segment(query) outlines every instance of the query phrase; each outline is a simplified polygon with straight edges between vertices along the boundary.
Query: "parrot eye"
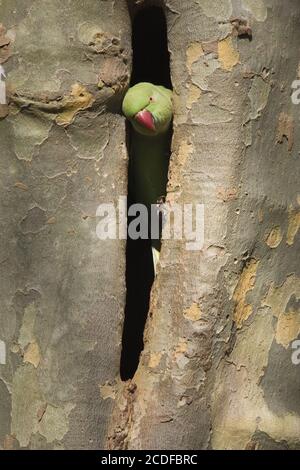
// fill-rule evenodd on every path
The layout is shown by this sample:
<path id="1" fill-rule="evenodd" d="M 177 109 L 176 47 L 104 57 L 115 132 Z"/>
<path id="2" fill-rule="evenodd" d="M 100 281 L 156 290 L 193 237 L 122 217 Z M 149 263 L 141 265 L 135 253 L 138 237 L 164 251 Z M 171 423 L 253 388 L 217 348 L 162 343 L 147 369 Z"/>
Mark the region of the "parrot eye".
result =
<path id="1" fill-rule="evenodd" d="M 151 103 L 153 101 L 153 97 L 150 97 L 149 100 Z"/>

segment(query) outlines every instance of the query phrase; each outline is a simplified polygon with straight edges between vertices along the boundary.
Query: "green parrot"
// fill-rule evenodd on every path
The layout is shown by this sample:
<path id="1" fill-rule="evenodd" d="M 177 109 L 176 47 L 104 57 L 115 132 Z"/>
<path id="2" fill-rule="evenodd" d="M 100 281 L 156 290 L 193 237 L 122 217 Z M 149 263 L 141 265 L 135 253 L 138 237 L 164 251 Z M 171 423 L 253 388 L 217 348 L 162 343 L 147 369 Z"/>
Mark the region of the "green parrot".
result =
<path id="1" fill-rule="evenodd" d="M 173 113 L 172 91 L 164 87 L 145 82 L 141 82 L 129 89 L 124 98 L 122 109 L 124 114 L 132 125 L 130 144 L 129 183 L 129 198 L 131 202 L 143 204 L 147 207 L 150 221 L 151 205 L 159 205 L 166 192 L 170 147 L 170 130 Z M 151 239 L 154 272 L 156 273 L 156 266 L 159 259 L 160 238 Z M 151 229 L 149 222 L 149 234 Z"/>

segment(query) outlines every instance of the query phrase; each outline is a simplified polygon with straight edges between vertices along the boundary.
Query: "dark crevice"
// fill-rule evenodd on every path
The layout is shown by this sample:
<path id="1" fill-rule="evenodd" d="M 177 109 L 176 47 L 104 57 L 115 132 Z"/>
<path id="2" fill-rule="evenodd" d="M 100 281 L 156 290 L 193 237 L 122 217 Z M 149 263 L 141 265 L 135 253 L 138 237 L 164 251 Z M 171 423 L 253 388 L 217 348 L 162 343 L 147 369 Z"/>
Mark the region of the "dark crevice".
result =
<path id="1" fill-rule="evenodd" d="M 143 349 L 143 335 L 149 307 L 150 294 L 154 279 L 153 265 L 151 247 L 151 240 L 131 240 L 128 236 L 126 252 L 126 286 L 127 290 L 120 370 L 121 379 L 125 381 L 132 378 L 138 366 L 140 354 Z M 170 59 L 168 50 L 166 16 L 162 7 L 154 6 L 134 9 L 132 1 L 128 1 L 129 10 L 131 15 L 132 27 L 133 67 L 132 69 L 131 85 L 145 81 L 172 89 L 170 74 Z M 130 157 L 130 141 L 131 127 L 127 125 L 127 144 Z M 133 204 L 132 197 L 128 193 L 128 205 Z"/>
<path id="2" fill-rule="evenodd" d="M 171 89 L 172 87 L 170 75 L 170 60 L 167 41 L 167 30 L 165 14 L 163 9 L 158 7 L 150 7 L 143 9 L 134 16 L 132 28 L 133 64 L 132 68 L 131 85 L 145 81 L 164 86 Z"/>

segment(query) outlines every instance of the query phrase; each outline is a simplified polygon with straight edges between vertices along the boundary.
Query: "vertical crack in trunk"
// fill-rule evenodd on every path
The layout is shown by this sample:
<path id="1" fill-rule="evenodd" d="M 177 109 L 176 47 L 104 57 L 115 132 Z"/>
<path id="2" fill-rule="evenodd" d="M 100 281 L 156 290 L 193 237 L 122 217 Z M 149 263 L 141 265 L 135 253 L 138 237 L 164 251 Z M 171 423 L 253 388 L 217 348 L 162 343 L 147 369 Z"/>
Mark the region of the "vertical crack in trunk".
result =
<path id="1" fill-rule="evenodd" d="M 140 354 L 144 347 L 143 340 L 144 329 L 147 318 L 151 290 L 154 279 L 153 263 L 151 249 L 151 240 L 133 240 L 128 237 L 126 253 L 126 286 L 127 290 L 120 370 L 121 379 L 125 381 L 133 377 L 138 366 Z M 141 82 L 148 82 L 171 89 L 172 87 L 170 75 L 170 60 L 168 48 L 167 27 L 164 9 L 159 6 L 160 2 L 156 5 L 142 7 L 128 2 L 132 23 L 133 66 L 131 80 L 131 86 Z M 127 140 L 128 152 L 130 157 L 131 126 L 127 125 Z M 128 193 L 128 207 L 134 202 Z M 172 135 L 170 131 L 170 144 Z"/>

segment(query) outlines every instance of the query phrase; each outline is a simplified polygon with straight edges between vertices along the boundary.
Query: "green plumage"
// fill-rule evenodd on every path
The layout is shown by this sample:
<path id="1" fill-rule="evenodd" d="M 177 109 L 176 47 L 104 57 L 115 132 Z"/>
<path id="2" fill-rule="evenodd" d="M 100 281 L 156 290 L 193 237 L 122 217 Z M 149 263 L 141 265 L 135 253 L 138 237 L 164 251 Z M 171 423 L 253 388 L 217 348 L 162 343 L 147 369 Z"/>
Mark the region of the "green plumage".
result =
<path id="1" fill-rule="evenodd" d="M 133 127 L 130 142 L 129 190 L 131 201 L 135 203 L 141 203 L 147 206 L 149 212 L 152 204 L 157 204 L 166 193 L 166 189 L 170 148 L 170 125 L 172 118 L 172 92 L 164 87 L 153 85 L 149 83 L 140 83 L 129 89 L 123 101 L 123 111 L 125 115 L 130 121 Z M 141 124 L 136 118 L 138 113 L 146 110 L 153 116 L 154 128 L 150 129 Z M 159 250 L 161 243 L 157 240 L 152 240 L 152 246 Z"/>

